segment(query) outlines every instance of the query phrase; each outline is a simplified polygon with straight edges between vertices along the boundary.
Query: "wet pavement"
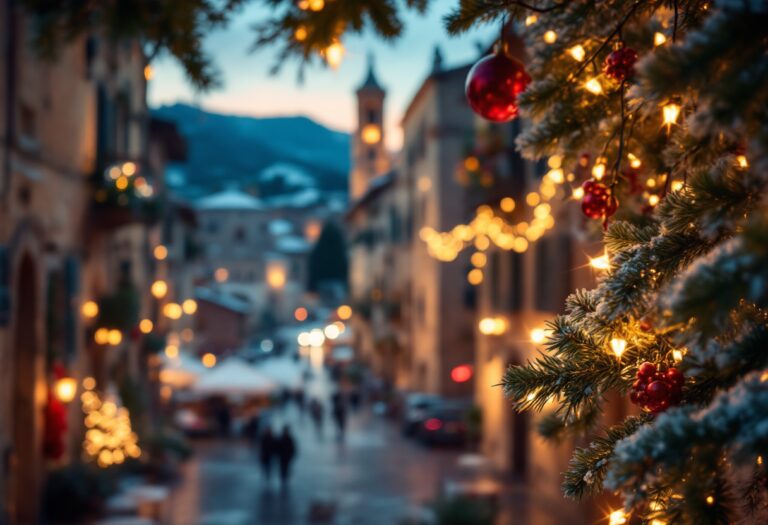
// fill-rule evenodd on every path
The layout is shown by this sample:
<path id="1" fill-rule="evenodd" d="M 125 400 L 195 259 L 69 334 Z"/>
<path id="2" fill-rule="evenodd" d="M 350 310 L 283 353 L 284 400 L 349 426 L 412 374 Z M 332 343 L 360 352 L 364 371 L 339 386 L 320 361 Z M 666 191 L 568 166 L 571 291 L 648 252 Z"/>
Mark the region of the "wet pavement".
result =
<path id="1" fill-rule="evenodd" d="M 290 424 L 297 438 L 298 451 L 289 488 L 282 490 L 277 479 L 265 480 L 261 475 L 255 450 L 244 440 L 208 440 L 195 442 L 196 455 L 182 468 L 182 481 L 171 493 L 171 525 L 304 525 L 309 523 L 309 512 L 314 503 L 336 506 L 334 525 L 399 525 L 405 516 L 413 516 L 422 506 L 435 498 L 441 480 L 454 469 L 459 451 L 443 449 L 426 449 L 414 441 L 403 438 L 395 424 L 366 410 L 351 414 L 344 442 L 338 442 L 331 422 L 327 416 L 322 438 L 318 439 L 308 414 L 302 417 L 296 407 L 290 406 L 277 414 L 274 420 L 278 429 L 284 421 Z"/>

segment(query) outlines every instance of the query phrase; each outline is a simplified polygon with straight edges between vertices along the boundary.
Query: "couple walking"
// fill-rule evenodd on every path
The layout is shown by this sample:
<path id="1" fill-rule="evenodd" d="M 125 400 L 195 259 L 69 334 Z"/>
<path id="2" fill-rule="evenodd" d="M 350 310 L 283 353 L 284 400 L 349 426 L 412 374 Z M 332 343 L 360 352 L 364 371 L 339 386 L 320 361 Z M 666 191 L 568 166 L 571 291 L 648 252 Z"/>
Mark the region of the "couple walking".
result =
<path id="1" fill-rule="evenodd" d="M 273 433 L 271 428 L 267 427 L 262 433 L 259 440 L 259 456 L 262 472 L 266 480 L 270 481 L 274 463 L 277 461 L 282 487 L 285 488 L 290 477 L 290 468 L 297 452 L 296 443 L 288 425 L 285 425 L 281 434 L 277 435 Z"/>

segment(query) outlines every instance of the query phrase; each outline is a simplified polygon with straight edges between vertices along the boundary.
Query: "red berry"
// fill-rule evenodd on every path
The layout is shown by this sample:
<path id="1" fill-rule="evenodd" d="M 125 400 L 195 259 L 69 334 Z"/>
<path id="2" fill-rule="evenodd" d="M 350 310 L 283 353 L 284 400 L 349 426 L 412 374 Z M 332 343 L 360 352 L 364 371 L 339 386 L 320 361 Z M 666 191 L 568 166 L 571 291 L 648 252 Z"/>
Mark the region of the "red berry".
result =
<path id="1" fill-rule="evenodd" d="M 667 370 L 665 379 L 670 383 L 675 386 L 680 387 L 684 384 L 685 380 L 684 376 L 677 368 L 671 368 Z"/>
<path id="2" fill-rule="evenodd" d="M 656 366 L 652 363 L 648 362 L 643 362 L 640 366 L 637 373 L 638 378 L 649 379 L 653 377 L 656 374 L 657 370 Z"/>
<path id="3" fill-rule="evenodd" d="M 637 390 L 644 389 L 646 385 L 645 381 L 641 379 L 636 379 L 636 380 L 633 384 L 633 389 Z"/>
<path id="4" fill-rule="evenodd" d="M 639 326 L 641 330 L 645 332 L 649 332 L 652 330 L 652 326 L 649 322 L 645 321 L 641 321 Z"/>
<path id="5" fill-rule="evenodd" d="M 665 382 L 661 381 L 654 381 L 646 387 L 646 392 L 649 398 L 653 402 L 658 403 L 662 401 L 669 401 L 670 391 L 669 387 Z"/>
<path id="6" fill-rule="evenodd" d="M 638 58 L 637 52 L 631 48 L 627 47 L 622 47 L 615 50 L 607 56 L 604 65 L 603 70 L 606 75 L 620 82 L 632 77 L 634 74 L 634 65 Z"/>
<path id="7" fill-rule="evenodd" d="M 630 392 L 630 401 L 634 404 L 638 404 L 639 402 L 639 397 L 638 399 L 639 393 L 637 390 L 634 390 Z"/>

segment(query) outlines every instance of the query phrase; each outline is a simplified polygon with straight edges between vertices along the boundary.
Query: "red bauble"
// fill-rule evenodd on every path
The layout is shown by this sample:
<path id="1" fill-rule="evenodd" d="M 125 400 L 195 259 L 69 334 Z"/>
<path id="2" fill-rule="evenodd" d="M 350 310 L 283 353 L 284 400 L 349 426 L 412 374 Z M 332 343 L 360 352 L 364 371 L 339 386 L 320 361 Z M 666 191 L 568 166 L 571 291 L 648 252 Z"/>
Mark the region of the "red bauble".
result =
<path id="1" fill-rule="evenodd" d="M 619 82 L 623 81 L 630 78 L 634 75 L 634 66 L 638 58 L 637 52 L 631 48 L 627 47 L 622 47 L 615 50 L 607 56 L 603 68 L 604 73 L 608 76 Z"/>
<path id="2" fill-rule="evenodd" d="M 48 400 L 44 414 L 43 445 L 43 453 L 46 458 L 53 460 L 58 460 L 64 455 L 65 449 L 64 439 L 67 427 L 67 415 L 65 406 L 49 391 Z"/>
<path id="3" fill-rule="evenodd" d="M 466 80 L 465 91 L 469 104 L 475 113 L 488 120 L 496 122 L 507 122 L 518 116 L 519 109 L 517 101 L 518 95 L 524 91 L 532 79 L 526 72 L 522 63 L 503 52 L 498 52 L 483 58 L 472 67 Z"/>
<path id="4" fill-rule="evenodd" d="M 582 212 L 588 217 L 594 219 L 601 219 L 612 216 L 617 211 L 618 205 L 617 199 L 612 195 L 611 191 L 606 185 L 592 180 L 588 180 L 583 184 L 584 196 L 582 200 Z"/>
<path id="5" fill-rule="evenodd" d="M 657 366 L 649 362 L 645 362 L 638 367 L 637 378 L 633 384 L 630 394 L 631 402 L 652 413 L 659 413 L 671 406 L 679 404 L 682 398 L 682 389 L 684 382 L 684 376 L 675 368 L 670 368 L 665 371 L 659 370 Z"/>

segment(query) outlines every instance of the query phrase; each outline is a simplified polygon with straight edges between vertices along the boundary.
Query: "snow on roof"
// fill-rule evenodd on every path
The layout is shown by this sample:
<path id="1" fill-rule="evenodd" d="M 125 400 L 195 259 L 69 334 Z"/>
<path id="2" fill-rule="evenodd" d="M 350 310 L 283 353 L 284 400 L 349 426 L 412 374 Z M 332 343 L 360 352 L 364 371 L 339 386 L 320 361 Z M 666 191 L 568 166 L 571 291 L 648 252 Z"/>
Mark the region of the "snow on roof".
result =
<path id="1" fill-rule="evenodd" d="M 266 168 L 259 173 L 258 178 L 260 182 L 269 182 L 278 179 L 283 179 L 284 183 L 291 186 L 312 187 L 316 187 L 316 180 L 302 168 L 293 164 L 287 163 L 275 163 Z"/>
<path id="2" fill-rule="evenodd" d="M 201 377 L 193 388 L 194 391 L 203 394 L 244 395 L 269 394 L 280 387 L 274 380 L 239 358 L 235 357 L 230 357 Z"/>
<path id="3" fill-rule="evenodd" d="M 283 253 L 293 254 L 306 253 L 311 247 L 310 243 L 306 241 L 303 237 L 292 235 L 288 236 L 283 236 L 278 238 L 275 243 L 276 250 Z"/>
<path id="4" fill-rule="evenodd" d="M 246 314 L 250 312 L 251 306 L 249 302 L 230 293 L 224 291 L 207 288 L 199 287 L 195 289 L 195 295 L 197 299 L 209 302 L 238 313 Z"/>
<path id="5" fill-rule="evenodd" d="M 302 208 L 309 207 L 318 203 L 321 201 L 321 194 L 317 189 L 309 188 L 298 192 L 274 196 L 266 200 L 266 204 L 271 207 L 290 208 Z"/>
<path id="6" fill-rule="evenodd" d="M 299 388 L 303 383 L 303 371 L 301 362 L 288 357 L 281 357 L 277 358 L 273 358 L 262 361 L 256 365 L 257 369 L 269 378 L 287 388 Z"/>
<path id="7" fill-rule="evenodd" d="M 236 211 L 251 210 L 259 210 L 263 209 L 262 202 L 255 197 L 235 188 L 230 188 L 218 193 L 203 198 L 198 200 L 196 205 L 199 210 L 232 210 Z"/>
<path id="8" fill-rule="evenodd" d="M 290 234 L 293 230 L 293 225 L 289 220 L 277 218 L 272 220 L 268 224 L 268 228 L 271 235 L 276 236 L 281 236 Z"/>

